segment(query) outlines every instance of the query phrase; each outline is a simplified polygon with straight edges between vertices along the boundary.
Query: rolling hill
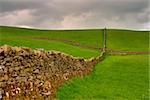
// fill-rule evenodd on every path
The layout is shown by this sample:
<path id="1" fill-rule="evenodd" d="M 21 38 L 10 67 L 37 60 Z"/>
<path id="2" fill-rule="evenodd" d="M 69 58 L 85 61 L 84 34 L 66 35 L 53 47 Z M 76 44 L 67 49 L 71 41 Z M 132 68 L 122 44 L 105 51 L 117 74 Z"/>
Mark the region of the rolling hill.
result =
<path id="1" fill-rule="evenodd" d="M 105 59 L 97 64 L 90 75 L 86 76 L 82 79 L 77 77 L 69 81 L 64 83 L 58 90 L 56 97 L 61 100 L 80 99 L 90 99 L 119 100 L 140 100 L 142 99 L 147 100 L 149 99 L 148 95 L 149 91 L 149 77 L 148 79 L 149 69 L 148 71 L 149 62 L 148 64 L 149 57 L 148 53 L 147 55 L 128 55 L 124 56 L 116 55 L 106 55 Z M 33 49 L 38 48 L 43 48 L 47 50 L 52 50 L 50 49 L 56 50 L 67 53 L 72 55 L 86 58 L 95 57 L 100 55 L 100 48 L 102 48 L 103 34 L 103 29 L 99 29 L 77 30 L 47 30 L 29 29 L 13 27 L 1 26 L 0 29 L 0 45 L 8 44 L 14 46 L 25 46 L 33 48 Z M 107 48 L 109 49 L 123 51 L 144 52 L 149 51 L 149 35 L 150 35 L 148 31 L 141 31 L 125 30 L 111 29 L 107 29 Z"/>
<path id="2" fill-rule="evenodd" d="M 80 45 L 82 47 L 93 49 L 97 48 L 102 48 L 103 34 L 103 29 L 97 29 L 79 30 L 46 30 L 28 29 L 12 27 L 1 26 L 0 29 L 1 40 L 6 41 L 14 40 L 12 41 L 12 45 L 16 40 L 16 42 L 19 41 L 23 42 L 24 38 L 25 40 L 30 42 L 33 43 L 32 39 L 33 40 L 36 42 L 36 40 L 40 40 L 53 41 L 62 42 L 68 44 Z M 107 29 L 107 48 L 116 50 L 135 51 L 148 51 L 149 43 L 149 32 L 147 31 L 141 31 L 123 30 L 111 29 Z M 6 43 L 1 42 L 0 46 Z M 47 48 L 44 46 L 39 46 L 42 48 Z M 37 45 L 36 45 L 36 46 L 40 47 Z M 23 45 L 25 45 L 24 43 Z M 49 49 L 51 49 L 50 47 Z M 35 48 L 35 45 L 34 46 Z"/>

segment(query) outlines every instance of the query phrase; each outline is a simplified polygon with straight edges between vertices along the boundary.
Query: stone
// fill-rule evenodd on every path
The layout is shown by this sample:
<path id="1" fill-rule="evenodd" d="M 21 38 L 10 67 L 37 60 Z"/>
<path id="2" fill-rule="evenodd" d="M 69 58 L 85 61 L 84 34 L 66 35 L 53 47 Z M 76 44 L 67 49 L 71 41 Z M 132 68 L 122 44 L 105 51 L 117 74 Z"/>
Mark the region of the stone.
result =
<path id="1" fill-rule="evenodd" d="M 6 86 L 6 82 L 4 82 L 0 81 L 0 87 L 2 88 Z"/>
<path id="2" fill-rule="evenodd" d="M 14 78 L 18 76 L 17 72 L 13 72 L 11 76 Z"/>
<path id="3" fill-rule="evenodd" d="M 40 75 L 36 75 L 37 80 L 38 79 L 41 79 L 43 77 Z"/>
<path id="4" fill-rule="evenodd" d="M 3 89 L 0 88 L 0 100 L 2 100 L 3 94 L 4 93 Z"/>
<path id="5" fill-rule="evenodd" d="M 9 70 L 9 73 L 12 73 L 14 70 L 14 68 L 9 68 L 8 72 Z"/>
<path id="6" fill-rule="evenodd" d="M 7 61 L 11 61 L 11 58 L 5 58 L 4 61 L 9 62 Z"/>
<path id="7" fill-rule="evenodd" d="M 33 72 L 34 74 L 38 74 L 40 72 L 39 69 L 35 69 Z"/>
<path id="8" fill-rule="evenodd" d="M 5 45 L 1 47 L 2 51 L 3 49 L 5 53 L 8 53 L 11 49 L 11 47 L 7 45 Z"/>
<path id="9" fill-rule="evenodd" d="M 3 80 L 6 81 L 7 81 L 9 77 L 7 76 L 9 75 L 4 75 Z"/>
<path id="10" fill-rule="evenodd" d="M 5 74 L 8 72 L 8 68 L 5 67 L 3 70 L 3 74 L 4 72 Z"/>
<path id="11" fill-rule="evenodd" d="M 14 71 L 17 71 L 21 69 L 21 67 L 20 66 L 16 66 L 14 69 L 16 70 Z"/>
<path id="12" fill-rule="evenodd" d="M 34 84 L 37 86 L 39 83 L 40 85 L 40 80 L 36 79 L 38 80 L 35 80 Z"/>
<path id="13" fill-rule="evenodd" d="M 47 92 L 43 92 L 42 94 L 47 96 L 51 94 L 51 92 L 49 91 Z"/>
<path id="14" fill-rule="evenodd" d="M 0 54 L 0 60 L 4 59 L 4 55 Z"/>
<path id="15" fill-rule="evenodd" d="M 64 75 L 63 73 L 63 78 L 66 80 L 68 80 L 69 73 L 65 73 Z"/>
<path id="16" fill-rule="evenodd" d="M 18 52 L 22 51 L 21 47 L 15 47 L 15 50 L 18 54 Z"/>
<path id="17" fill-rule="evenodd" d="M 35 78 L 33 76 L 29 76 L 29 79 L 32 80 Z"/>
<path id="18" fill-rule="evenodd" d="M 92 67 L 92 66 L 96 61 L 98 59 L 87 60 L 80 58 L 74 57 L 70 55 L 63 53 L 55 51 L 48 51 L 48 52 L 44 50 L 33 50 L 29 48 L 23 47 L 14 47 L 8 46 L 4 45 L 6 46 L 0 46 L 0 87 L 5 92 L 2 93 L 0 89 L 0 98 L 1 99 L 4 94 L 7 98 L 14 98 L 14 100 L 17 100 L 17 97 L 19 97 L 23 95 L 22 99 L 26 99 L 27 96 L 29 100 L 30 99 L 37 99 L 36 95 L 46 98 L 51 97 L 49 98 L 53 98 L 56 90 L 60 84 L 64 81 L 65 81 L 74 76 L 83 76 L 83 72 L 91 71 Z M 87 70 L 85 69 L 88 68 Z"/>
<path id="19" fill-rule="evenodd" d="M 9 98 L 9 94 L 10 93 L 6 92 L 6 97 Z"/>
<path id="20" fill-rule="evenodd" d="M 51 89 L 51 85 L 50 81 L 46 81 L 44 84 L 44 88 L 48 90 Z"/>
<path id="21" fill-rule="evenodd" d="M 31 68 L 25 68 L 24 71 L 24 73 L 31 72 L 32 71 Z"/>
<path id="22" fill-rule="evenodd" d="M 21 56 L 15 56 L 14 59 L 22 60 L 25 59 Z"/>
<path id="23" fill-rule="evenodd" d="M 0 66 L 0 77 L 3 73 L 4 75 L 4 66 Z"/>

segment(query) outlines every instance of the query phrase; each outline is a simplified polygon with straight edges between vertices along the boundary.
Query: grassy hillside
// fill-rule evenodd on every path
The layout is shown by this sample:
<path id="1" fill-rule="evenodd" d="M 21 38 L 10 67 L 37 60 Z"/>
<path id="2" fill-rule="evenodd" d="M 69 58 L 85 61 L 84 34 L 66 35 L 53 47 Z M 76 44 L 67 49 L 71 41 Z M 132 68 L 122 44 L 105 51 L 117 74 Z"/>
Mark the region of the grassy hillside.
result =
<path id="1" fill-rule="evenodd" d="M 94 70 L 90 75 L 83 78 L 84 79 L 76 78 L 64 84 L 60 87 L 56 97 L 61 100 L 62 99 L 66 100 L 75 99 L 97 99 L 102 98 L 100 99 L 115 100 L 133 100 L 140 99 L 148 100 L 148 61 L 148 55 L 135 55 L 133 56 L 106 56 L 105 60 L 101 62 L 96 66 Z M 77 43 L 81 45 L 95 47 L 97 48 L 102 47 L 102 35 L 103 29 L 79 30 L 43 30 L 27 29 L 11 27 L 4 27 L 0 26 L 0 45 L 8 44 L 14 46 L 25 46 L 33 48 L 43 48 L 47 50 L 51 50 L 51 49 L 60 51 L 76 56 L 84 57 L 88 58 L 90 57 L 97 56 L 100 54 L 99 50 L 94 49 L 85 47 L 72 45 L 69 41 Z M 136 31 L 122 30 L 108 29 L 107 32 L 107 48 L 116 50 L 135 51 L 149 51 L 149 32 L 145 31 Z"/>
<path id="2" fill-rule="evenodd" d="M 92 30 L 82 31 L 63 31 L 49 30 L 51 31 L 46 30 L 42 30 L 26 29 L 11 27 L 0 27 L 0 45 L 9 44 L 7 45 L 18 46 L 25 46 L 33 48 L 43 48 L 47 50 L 56 50 L 64 52 L 70 54 L 74 56 L 85 57 L 87 58 L 100 55 L 99 50 L 94 50 L 86 48 L 83 48 L 71 45 L 72 44 L 61 42 L 63 41 L 58 41 L 43 39 L 33 39 L 36 37 L 42 37 L 52 39 L 60 39 L 71 40 L 75 41 L 84 45 L 84 44 L 91 45 L 99 45 L 100 38 L 99 40 L 93 39 L 95 38 L 90 38 L 90 31 Z M 95 31 L 92 31 L 93 34 L 97 34 L 98 37 L 99 33 Z M 86 33 L 86 32 L 88 33 L 89 31 L 89 37 Z M 98 47 L 100 46 L 95 46 Z"/>
<path id="3" fill-rule="evenodd" d="M 11 27 L 0 27 L 1 31 L 0 30 L 1 36 L 1 37 L 5 37 L 9 38 L 7 37 L 23 38 L 28 37 L 26 38 L 32 39 L 34 37 L 38 38 L 38 37 L 42 38 L 57 39 L 61 39 L 68 40 L 80 43 L 84 45 L 92 45 L 96 47 L 102 47 L 102 30 L 43 30 L 27 29 Z"/>
<path id="4" fill-rule="evenodd" d="M 90 46 L 98 48 L 102 47 L 102 34 L 103 30 L 101 29 L 80 30 L 42 30 L 28 29 L 9 27 L 2 27 L 1 25 L 0 30 L 0 34 L 2 43 L 1 41 L 0 45 L 2 45 L 6 43 L 4 42 L 10 40 L 12 45 L 17 39 L 17 41 L 20 39 L 24 40 L 26 37 L 29 41 L 30 40 L 33 42 L 37 42 L 32 40 L 34 39 L 38 40 L 40 38 L 47 41 L 55 41 L 60 42 L 59 40 L 70 41 L 84 45 Z M 148 51 L 149 43 L 149 32 L 147 31 L 138 31 L 120 30 L 108 29 L 107 32 L 107 47 L 111 49 L 117 50 L 136 51 Z M 45 48 L 46 44 L 43 46 L 35 45 L 38 47 Z M 67 42 L 64 43 L 70 44 L 71 43 Z M 11 41 L 12 39 L 14 41 Z M 51 44 L 50 44 L 48 45 L 53 45 Z M 60 41 L 62 42 L 64 41 Z M 26 44 L 25 42 L 24 44 Z M 33 46 L 35 46 L 34 44 Z M 49 49 L 51 49 L 50 47 Z"/>
<path id="5" fill-rule="evenodd" d="M 145 31 L 137 31 L 121 30 L 108 30 L 107 33 L 108 33 L 107 36 L 107 47 L 112 49 L 119 50 L 134 51 L 149 51 L 149 37 L 150 33 L 147 31 L 143 32 Z"/>
<path id="6" fill-rule="evenodd" d="M 149 81 L 148 74 L 149 76 L 148 63 L 148 56 L 144 55 L 136 55 L 132 56 L 107 56 L 107 58 L 103 61 L 98 64 L 90 75 L 85 77 L 82 79 L 78 78 L 74 78 L 74 79 L 68 82 L 67 82 L 60 87 L 58 93 L 57 92 L 57 97 L 59 100 L 63 100 L 80 99 L 80 100 L 85 99 L 95 100 L 99 99 L 106 100 L 148 100 L 148 96 L 149 94 L 148 90 L 149 86 Z"/>
<path id="7" fill-rule="evenodd" d="M 87 58 L 95 56 L 97 56 L 101 53 L 100 52 L 95 50 L 82 48 L 75 46 L 71 46 L 73 45 L 66 44 L 62 42 L 52 41 L 42 40 L 38 40 L 26 39 L 11 37 L 13 38 L 7 37 L 9 38 L 3 38 L 3 36 L 0 40 L 1 41 L 0 44 L 1 45 L 5 44 L 13 46 L 24 46 L 34 48 L 34 49 L 39 48 L 43 48 L 47 50 L 55 50 L 64 52 L 70 54 L 74 56 L 84 57 Z"/>

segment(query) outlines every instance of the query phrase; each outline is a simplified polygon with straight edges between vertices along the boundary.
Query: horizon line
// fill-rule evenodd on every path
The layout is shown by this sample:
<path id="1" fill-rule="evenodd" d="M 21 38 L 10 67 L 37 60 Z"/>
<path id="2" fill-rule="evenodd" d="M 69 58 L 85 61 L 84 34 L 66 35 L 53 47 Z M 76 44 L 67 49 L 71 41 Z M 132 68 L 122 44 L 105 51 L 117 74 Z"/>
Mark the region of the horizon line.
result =
<path id="1" fill-rule="evenodd" d="M 128 28 L 123 28 L 109 27 L 100 27 L 86 28 L 42 28 L 38 27 L 40 28 L 36 27 L 25 26 L 11 25 L 0 25 L 0 27 L 7 27 L 18 28 L 25 29 L 29 29 L 33 30 L 31 29 L 36 30 L 88 30 L 101 29 L 106 29 L 104 28 L 109 29 L 115 29 L 113 30 L 117 29 L 115 30 L 119 29 L 117 30 L 123 30 L 136 31 L 150 31 L 150 29 L 146 28 L 148 29 L 142 29 Z"/>

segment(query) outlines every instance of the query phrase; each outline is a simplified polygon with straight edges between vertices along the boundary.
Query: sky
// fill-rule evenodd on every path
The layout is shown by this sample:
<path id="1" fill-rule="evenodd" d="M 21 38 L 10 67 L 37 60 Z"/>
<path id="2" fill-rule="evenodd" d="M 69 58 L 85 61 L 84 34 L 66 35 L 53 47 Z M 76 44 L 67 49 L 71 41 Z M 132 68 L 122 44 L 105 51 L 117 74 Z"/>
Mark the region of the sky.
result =
<path id="1" fill-rule="evenodd" d="M 33 28 L 54 29 L 59 29 L 90 28 L 102 28 L 106 27 L 111 28 L 116 28 L 137 29 L 149 29 L 150 27 L 150 20 L 149 22 L 150 16 L 150 1 L 148 0 L 0 0 L 0 25 L 18 26 L 22 27 Z"/>

